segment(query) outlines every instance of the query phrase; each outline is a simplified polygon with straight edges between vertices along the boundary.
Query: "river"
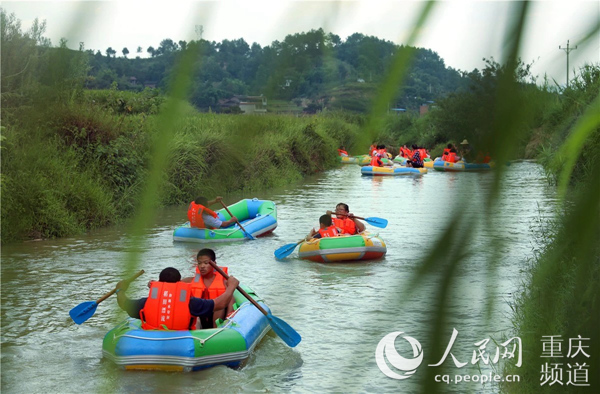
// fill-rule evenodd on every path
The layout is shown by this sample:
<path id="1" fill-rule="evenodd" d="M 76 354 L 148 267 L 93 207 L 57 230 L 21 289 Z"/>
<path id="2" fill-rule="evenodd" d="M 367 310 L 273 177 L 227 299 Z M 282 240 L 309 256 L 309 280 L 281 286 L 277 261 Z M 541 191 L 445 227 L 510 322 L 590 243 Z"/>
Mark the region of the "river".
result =
<path id="1" fill-rule="evenodd" d="M 78 327 L 69 319 L 68 311 L 81 302 L 94 300 L 112 289 L 123 273 L 121 268 L 130 243 L 126 224 L 102 229 L 76 237 L 11 244 L 2 247 L 2 366 L 1 389 L 7 393 L 145 392 L 244 392 L 248 391 L 341 392 L 404 392 L 417 390 L 418 376 L 399 381 L 385 376 L 374 361 L 377 343 L 388 333 L 402 331 L 420 340 L 426 352 L 425 335 L 431 324 L 432 297 L 439 282 L 427 276 L 409 298 L 404 291 L 424 255 L 456 209 L 484 217 L 484 199 L 493 182 L 492 173 L 442 173 L 431 171 L 423 176 L 373 178 L 361 176 L 358 165 L 345 165 L 284 189 L 244 196 L 276 201 L 279 225 L 272 235 L 253 241 L 214 245 L 218 262 L 262 297 L 274 313 L 302 334 L 302 342 L 292 350 L 271 332 L 265 337 L 241 369 L 218 367 L 191 373 L 170 373 L 120 370 L 102 358 L 102 339 L 106 332 L 125 317 L 114 297 L 100 304 L 93 317 Z M 525 278 L 524 271 L 532 251 L 536 219 L 553 216 L 556 203 L 554 189 L 547 186 L 540 166 L 530 162 L 513 162 L 504 177 L 504 187 L 494 211 L 500 220 L 494 228 L 478 227 L 469 248 L 472 252 L 458 268 L 447 321 L 460 332 L 452 354 L 467 362 L 476 341 L 510 332 L 510 302 Z M 283 261 L 274 260 L 273 251 L 282 245 L 300 240 L 318 221 L 318 217 L 339 202 L 348 202 L 351 212 L 364 217 L 381 217 L 390 220 L 386 229 L 366 228 L 381 235 L 388 245 L 388 254 L 382 261 L 341 264 L 320 264 L 297 259 L 296 252 Z M 155 279 L 164 266 L 174 266 L 186 274 L 192 274 L 194 257 L 201 245 L 172 242 L 172 230 L 185 220 L 186 206 L 162 209 L 145 233 L 146 243 L 140 268 L 147 272 L 129 287 L 129 296 L 145 296 L 147 280 Z M 500 264 L 492 281 L 485 262 L 490 256 L 491 242 L 503 241 L 498 251 Z M 486 293 L 493 290 L 495 302 L 490 319 L 484 319 Z M 232 204 L 241 196 L 226 196 L 225 201 Z M 494 386 L 487 385 L 478 390 L 495 390 Z"/>

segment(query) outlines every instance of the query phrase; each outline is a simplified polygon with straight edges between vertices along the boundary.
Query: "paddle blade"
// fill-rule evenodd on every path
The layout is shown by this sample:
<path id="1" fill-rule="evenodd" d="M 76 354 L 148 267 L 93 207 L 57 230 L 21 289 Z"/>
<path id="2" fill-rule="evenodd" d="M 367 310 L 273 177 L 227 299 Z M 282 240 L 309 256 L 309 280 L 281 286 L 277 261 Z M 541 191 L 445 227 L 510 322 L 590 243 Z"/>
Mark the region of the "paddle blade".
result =
<path id="1" fill-rule="evenodd" d="M 266 316 L 270 325 L 273 330 L 288 346 L 293 347 L 299 344 L 301 340 L 301 336 L 290 326 L 284 321 L 274 316 L 270 312 Z"/>
<path id="2" fill-rule="evenodd" d="M 290 255 L 298 244 L 296 243 L 290 243 L 292 244 L 287 244 L 275 250 L 274 254 L 277 259 L 282 259 Z"/>
<path id="3" fill-rule="evenodd" d="M 370 217 L 365 219 L 366 222 L 376 227 L 383 228 L 387 227 L 388 223 L 388 220 L 386 219 L 375 217 Z"/>
<path id="4" fill-rule="evenodd" d="M 80 304 L 72 309 L 69 314 L 73 321 L 77 324 L 81 324 L 89 319 L 95 312 L 98 305 L 96 301 L 85 302 Z"/>
<path id="5" fill-rule="evenodd" d="M 245 231 L 244 232 L 245 236 L 249 239 L 251 240 L 255 240 L 255 238 L 249 233 Z"/>

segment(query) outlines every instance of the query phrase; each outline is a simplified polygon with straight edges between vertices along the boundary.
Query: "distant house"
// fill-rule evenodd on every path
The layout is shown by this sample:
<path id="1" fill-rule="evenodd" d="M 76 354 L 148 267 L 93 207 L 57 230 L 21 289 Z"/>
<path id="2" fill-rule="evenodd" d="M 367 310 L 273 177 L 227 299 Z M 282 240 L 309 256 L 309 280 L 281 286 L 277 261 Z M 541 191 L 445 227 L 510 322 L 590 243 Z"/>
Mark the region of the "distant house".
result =
<path id="1" fill-rule="evenodd" d="M 261 95 L 259 96 L 235 96 L 233 97 L 239 99 L 239 107 L 243 113 L 248 114 L 262 114 L 267 112 L 267 98 Z"/>
<path id="2" fill-rule="evenodd" d="M 419 111 L 420 115 L 421 116 L 426 115 L 424 114 L 428 113 L 430 106 L 434 105 L 434 101 L 427 101 L 427 102 L 422 104 Z"/>
<path id="3" fill-rule="evenodd" d="M 358 81 L 357 82 L 361 83 L 365 83 L 365 80 L 361 78 L 360 78 L 356 80 Z"/>
<path id="4" fill-rule="evenodd" d="M 147 88 L 151 88 L 155 89 L 158 82 L 156 81 L 144 81 L 144 87 Z"/>
<path id="5" fill-rule="evenodd" d="M 407 112 L 405 108 L 390 108 L 390 111 L 395 114 L 399 114 Z"/>
<path id="6" fill-rule="evenodd" d="M 129 79 L 129 83 L 132 85 L 136 85 L 137 83 L 137 78 L 133 76 L 132 75 Z"/>

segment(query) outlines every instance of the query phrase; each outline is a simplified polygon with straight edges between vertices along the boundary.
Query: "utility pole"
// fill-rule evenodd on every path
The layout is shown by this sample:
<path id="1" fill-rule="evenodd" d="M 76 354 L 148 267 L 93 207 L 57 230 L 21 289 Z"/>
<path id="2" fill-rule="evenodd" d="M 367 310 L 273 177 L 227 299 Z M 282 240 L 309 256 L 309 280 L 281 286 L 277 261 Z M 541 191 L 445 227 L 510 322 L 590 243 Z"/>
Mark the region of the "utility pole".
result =
<path id="1" fill-rule="evenodd" d="M 566 84 L 567 90 L 569 87 L 569 53 L 572 51 L 577 49 L 577 46 L 573 47 L 570 47 L 569 45 L 569 41 L 568 39 L 566 48 L 562 47 L 559 44 L 559 49 L 564 50 L 567 55 L 567 75 Z"/>
<path id="2" fill-rule="evenodd" d="M 195 30 L 198 40 L 202 40 L 203 31 L 204 31 L 203 25 L 195 25 Z"/>

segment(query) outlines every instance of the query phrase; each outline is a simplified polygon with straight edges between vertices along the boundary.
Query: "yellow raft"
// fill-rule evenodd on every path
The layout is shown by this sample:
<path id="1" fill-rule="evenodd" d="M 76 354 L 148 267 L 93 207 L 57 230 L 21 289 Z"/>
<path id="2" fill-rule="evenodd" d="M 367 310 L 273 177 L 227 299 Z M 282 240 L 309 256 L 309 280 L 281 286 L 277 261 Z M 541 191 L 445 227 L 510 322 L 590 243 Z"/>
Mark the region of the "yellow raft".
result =
<path id="1" fill-rule="evenodd" d="M 318 239 L 312 239 L 301 243 L 299 249 L 299 258 L 318 262 L 335 262 L 354 261 L 373 260 L 380 259 L 386 255 L 387 249 L 385 242 L 376 234 L 370 234 L 366 232 L 358 235 L 343 235 L 335 237 L 330 237 Z"/>

